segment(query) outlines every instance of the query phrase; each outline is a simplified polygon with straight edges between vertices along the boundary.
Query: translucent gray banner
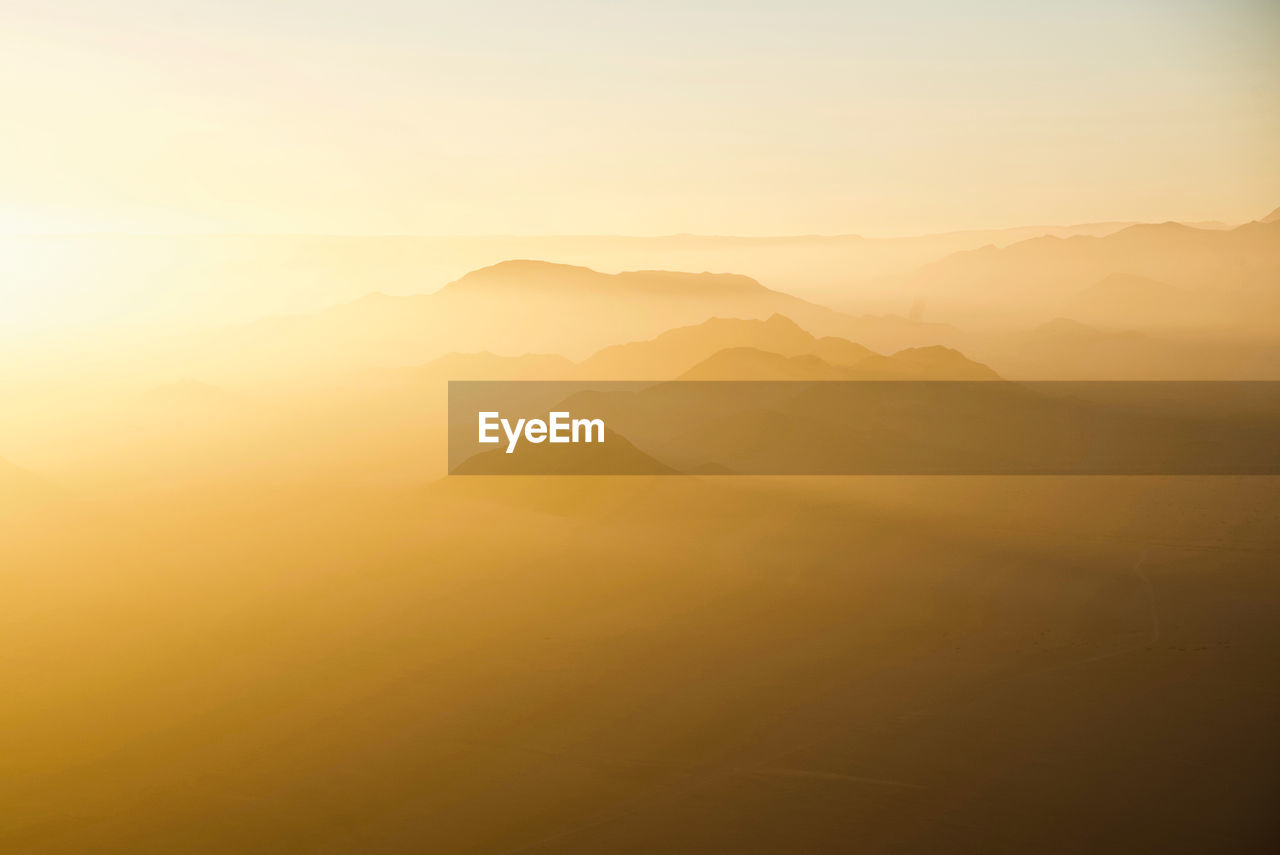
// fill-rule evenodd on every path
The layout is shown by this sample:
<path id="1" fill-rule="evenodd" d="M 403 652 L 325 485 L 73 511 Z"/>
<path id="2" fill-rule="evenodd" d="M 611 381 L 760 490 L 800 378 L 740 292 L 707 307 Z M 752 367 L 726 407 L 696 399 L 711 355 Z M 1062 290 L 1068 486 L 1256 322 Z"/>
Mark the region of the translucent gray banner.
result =
<path id="1" fill-rule="evenodd" d="M 1150 475 L 1280 475 L 1280 382 L 1038 382 L 974 381 L 761 382 L 747 381 L 594 382 L 451 381 L 449 385 L 449 471 L 456 475 L 643 475 L 666 474 L 779 475 L 966 475 L 999 474 Z"/>

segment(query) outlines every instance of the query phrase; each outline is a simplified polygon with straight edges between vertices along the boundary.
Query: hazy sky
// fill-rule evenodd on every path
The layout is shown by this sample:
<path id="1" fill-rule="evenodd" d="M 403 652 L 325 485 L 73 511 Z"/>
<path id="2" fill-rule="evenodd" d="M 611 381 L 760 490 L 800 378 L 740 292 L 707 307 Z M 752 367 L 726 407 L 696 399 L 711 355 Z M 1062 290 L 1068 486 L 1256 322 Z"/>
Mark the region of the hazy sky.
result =
<path id="1" fill-rule="evenodd" d="M 0 231 L 114 230 L 405 233 L 906 233 L 955 228 L 1118 219 L 1253 219 L 1280 205 L 1280 7 L 1272 0 L 1009 2 L 781 2 L 498 0 L 451 2 L 284 0 L 113 0 L 106 2 L 7 0 L 0 6 Z"/>

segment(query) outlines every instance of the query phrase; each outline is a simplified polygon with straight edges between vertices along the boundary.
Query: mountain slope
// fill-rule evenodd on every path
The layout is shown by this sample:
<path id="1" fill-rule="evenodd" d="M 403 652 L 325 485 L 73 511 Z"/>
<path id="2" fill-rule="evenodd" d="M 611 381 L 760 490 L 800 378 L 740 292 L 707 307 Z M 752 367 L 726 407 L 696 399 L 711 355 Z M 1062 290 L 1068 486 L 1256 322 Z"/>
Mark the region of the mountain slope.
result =
<path id="1" fill-rule="evenodd" d="M 957 350 L 941 346 L 904 349 L 888 356 L 874 355 L 850 367 L 856 379 L 947 380 L 999 380 L 999 375 L 989 367 L 968 358 Z"/>
<path id="2" fill-rule="evenodd" d="M 719 351 L 691 368 L 677 378 L 683 381 L 783 381 L 808 380 L 826 381 L 851 379 L 849 369 L 834 366 L 815 356 L 809 355 L 788 356 L 749 347 L 737 347 Z"/>
<path id="3" fill-rule="evenodd" d="M 1103 329 L 1071 319 L 1059 318 L 1031 329 L 975 337 L 965 345 L 965 353 L 998 368 L 1004 378 L 1034 380 L 1280 380 L 1280 346 L 1269 340 L 1234 339 L 1209 335 L 1156 335 L 1132 329 Z"/>
<path id="4" fill-rule="evenodd" d="M 774 313 L 765 321 L 730 318 L 713 318 L 697 325 L 671 329 L 652 339 L 611 346 L 603 349 L 580 364 L 580 376 L 615 380 L 630 379 L 663 379 L 677 375 L 719 351 L 729 348 L 752 348 L 790 356 L 809 352 L 814 347 L 815 337 L 788 318 Z"/>
<path id="5" fill-rule="evenodd" d="M 1069 303 L 1071 315 L 1086 322 L 1107 326 L 1141 327 L 1193 321 L 1196 299 L 1185 290 L 1151 278 L 1123 273 L 1114 273 L 1084 289 Z"/>
<path id="6" fill-rule="evenodd" d="M 834 365 L 852 366 L 877 353 L 869 348 L 842 338 L 828 336 L 816 339 L 806 352 Z"/>
<path id="7" fill-rule="evenodd" d="M 680 375 L 679 380 L 785 381 L 924 380 L 999 380 L 999 375 L 987 366 L 969 359 L 957 351 L 944 347 L 909 348 L 890 355 L 873 354 L 852 365 L 834 365 L 813 354 L 790 356 L 747 347 L 730 348 L 718 352 Z"/>
<path id="8" fill-rule="evenodd" d="M 765 321 L 715 318 L 697 325 L 672 329 L 650 340 L 607 347 L 580 364 L 579 376 L 589 379 L 663 379 L 680 376 L 687 379 L 840 379 L 928 376 L 932 379 L 988 379 L 996 374 L 945 347 L 932 346 L 921 349 L 934 355 L 905 355 L 917 349 L 909 348 L 887 358 L 866 346 L 837 336 L 815 337 L 788 318 L 776 314 Z M 942 353 L 953 354 L 961 361 L 938 362 Z M 857 367 L 858 372 L 843 370 Z"/>
<path id="9" fill-rule="evenodd" d="M 839 335 L 866 325 L 873 334 L 933 336 L 933 327 L 895 319 L 857 319 L 765 287 L 747 277 L 729 274 L 694 274 L 653 271 L 607 274 L 579 267 L 529 261 L 513 261 L 474 271 L 435 293 L 401 297 L 378 294 L 313 315 L 279 318 L 242 328 L 216 339 L 203 355 L 221 365 L 259 371 L 264 366 L 286 362 L 308 368 L 341 365 L 412 365 L 455 351 L 506 353 L 553 353 L 579 359 L 616 342 L 650 338 L 672 328 L 700 323 L 710 318 L 764 319 L 780 312 L 811 331 Z"/>
<path id="10" fill-rule="evenodd" d="M 1200 311 L 1201 320 L 1256 325 L 1279 304 L 1274 285 L 1280 278 L 1280 223 L 1255 222 L 1227 230 L 1198 229 L 1175 223 L 1132 226 L 1102 237 L 1080 236 L 1068 238 L 1040 237 L 999 249 L 994 247 L 958 253 L 896 280 L 896 288 L 909 297 L 945 301 L 951 306 L 963 305 L 973 312 L 999 312 L 1007 319 L 1022 321 L 1038 312 L 1040 321 L 1061 313 L 1079 292 L 1117 273 L 1158 281 L 1172 288 L 1204 293 L 1210 304 Z"/>
<path id="11" fill-rule="evenodd" d="M 534 261 L 511 261 L 474 271 L 432 294 L 393 296 L 377 293 L 317 314 L 275 318 L 228 330 L 183 345 L 173 359 L 187 371 L 227 384 L 273 375 L 296 379 L 358 368 L 420 365 L 449 353 L 486 351 L 499 355 L 527 353 L 557 354 L 577 361 L 618 342 L 647 340 L 674 328 L 696 325 L 713 318 L 763 321 L 779 313 L 814 335 L 843 337 L 880 352 L 914 346 L 940 344 L 957 345 L 962 336 L 947 324 L 924 323 L 893 315 L 851 316 L 769 288 L 741 275 L 653 271 L 607 274 L 585 268 Z M 702 358 L 720 348 L 749 342 L 723 342 L 701 354 Z"/>

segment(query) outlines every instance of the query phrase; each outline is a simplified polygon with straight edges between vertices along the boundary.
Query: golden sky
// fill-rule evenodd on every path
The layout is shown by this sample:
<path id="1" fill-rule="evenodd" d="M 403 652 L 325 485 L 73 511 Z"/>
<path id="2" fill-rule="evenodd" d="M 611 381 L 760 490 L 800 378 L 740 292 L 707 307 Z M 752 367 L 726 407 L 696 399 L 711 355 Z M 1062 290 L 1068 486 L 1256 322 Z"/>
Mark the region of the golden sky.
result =
<path id="1" fill-rule="evenodd" d="M 0 232 L 147 231 L 481 234 L 510 233 L 915 233 L 958 228 L 1113 220 L 1218 219 L 1237 223 L 1262 216 L 1280 202 L 1280 7 L 1270 0 L 1162 0 L 1158 2 L 790 2 L 487 0 L 472 2 L 153 0 L 51 3 L 44 0 L 6 0 L 0 11 Z"/>

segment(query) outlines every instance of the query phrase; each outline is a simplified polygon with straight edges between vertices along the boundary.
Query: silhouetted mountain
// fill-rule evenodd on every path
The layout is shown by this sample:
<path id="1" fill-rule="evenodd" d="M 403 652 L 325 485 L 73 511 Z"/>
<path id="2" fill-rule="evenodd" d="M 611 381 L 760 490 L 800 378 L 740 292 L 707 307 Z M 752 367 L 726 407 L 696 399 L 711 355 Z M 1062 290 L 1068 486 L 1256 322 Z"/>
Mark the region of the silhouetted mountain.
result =
<path id="1" fill-rule="evenodd" d="M 414 364 L 454 351 L 531 352 L 584 356 L 616 342 L 649 338 L 670 329 L 718 318 L 763 319 L 781 313 L 810 331 L 840 335 L 861 329 L 876 337 L 932 336 L 936 325 L 915 324 L 904 319 L 857 319 L 768 288 L 747 277 L 727 274 L 694 274 L 648 271 L 608 275 L 579 267 L 530 261 L 511 261 L 473 272 L 433 294 L 402 297 L 375 295 L 314 315 L 278 319 L 253 325 L 216 344 L 214 358 L 261 364 L 284 356 L 308 365 L 341 364 Z"/>
<path id="2" fill-rule="evenodd" d="M 593 355 L 580 365 L 580 376 L 615 380 L 634 379 L 666 379 L 677 375 L 719 351 L 729 348 L 754 348 L 788 356 L 806 353 L 814 346 L 816 338 L 788 318 L 775 314 L 764 321 L 732 318 L 713 318 L 697 325 L 669 330 L 650 340 L 610 346 Z"/>
<path id="3" fill-rule="evenodd" d="M 1280 207 L 1279 207 L 1259 220 L 1259 222 L 1266 224 L 1271 224 L 1276 222 L 1280 222 Z"/>
<path id="4" fill-rule="evenodd" d="M 1124 273 L 1113 273 L 1080 292 L 1077 299 L 1082 311 L 1112 317 L 1141 315 L 1159 312 L 1162 308 L 1179 301 L 1186 296 L 1184 290 L 1147 277 Z"/>
<path id="5" fill-rule="evenodd" d="M 765 284 L 821 303 L 848 292 L 850 283 L 911 271 L 955 252 L 991 244 L 1003 246 L 1040 235 L 1107 234 L 1129 223 L 1099 223 L 1070 226 L 1038 226 L 887 238 L 869 238 L 856 235 L 813 235 L 745 237 L 704 235 L 606 236 L 230 235 L 9 235 L 5 240 L 26 263 L 6 269 L 6 287 L 44 295 L 45 304 L 67 322 L 92 322 L 107 316 L 198 320 L 202 325 L 242 323 L 266 316 L 314 312 L 353 300 L 372 290 L 398 295 L 430 292 L 466 273 L 506 259 L 538 258 L 601 270 L 715 270 L 739 272 Z M 86 287 L 106 281 L 120 284 L 119 288 Z"/>
<path id="6" fill-rule="evenodd" d="M 749 347 L 736 347 L 719 351 L 679 376 L 678 380 L 719 380 L 734 381 L 743 380 L 776 381 L 799 380 L 842 380 L 851 379 L 849 369 L 834 366 L 813 355 L 788 356 Z"/>
<path id="7" fill-rule="evenodd" d="M 828 363 L 835 365 L 852 366 L 871 356 L 879 355 L 869 348 L 842 338 L 828 336 L 816 339 L 806 353 L 817 357 Z"/>
<path id="8" fill-rule="evenodd" d="M 751 348 L 733 348 L 720 351 L 681 375 L 679 380 L 738 380 L 761 381 L 803 380 L 820 381 L 847 380 L 996 380 L 1000 377 L 987 366 L 972 361 L 957 351 L 939 346 L 920 348 L 910 348 L 888 356 L 872 354 L 852 365 L 834 365 L 814 355 L 787 356 Z"/>
<path id="9" fill-rule="evenodd" d="M 439 293 L 454 295 L 461 293 L 526 293 L 530 291 L 576 293 L 593 297 L 631 293 L 647 295 L 658 294 L 685 297 L 707 295 L 755 295 L 769 290 L 750 277 L 734 274 L 693 273 L 658 270 L 649 270 L 607 274 L 584 267 L 528 259 L 506 261 L 471 272 L 444 287 Z"/>
<path id="10" fill-rule="evenodd" d="M 779 379 L 794 376 L 810 379 L 847 379 L 855 375 L 828 370 L 837 367 L 861 366 L 868 357 L 882 357 L 870 348 L 846 339 L 832 336 L 817 338 L 786 317 L 776 314 L 765 321 L 715 318 L 698 325 L 670 330 L 651 340 L 617 345 L 604 349 L 581 364 L 580 377 L 599 379 L 665 379 L 689 374 L 704 379 L 761 379 L 766 375 Z M 894 324 L 896 320 L 883 318 L 849 319 L 848 326 Z M 764 352 L 767 356 L 740 353 L 736 356 L 720 356 L 721 352 L 734 350 Z M 786 362 L 768 358 L 773 357 L 815 357 L 817 361 L 802 359 Z M 914 329 L 924 329 L 928 326 L 904 321 Z M 898 370 L 911 374 L 911 368 L 903 364 Z"/>
<path id="11" fill-rule="evenodd" d="M 1077 319 L 1105 328 L 1173 328 L 1194 326 L 1214 311 L 1213 301 L 1205 295 L 1195 293 L 1146 277 L 1123 273 L 1114 273 L 1086 288 L 1064 305 L 1064 312 Z"/>
<path id="12" fill-rule="evenodd" d="M 941 346 L 929 346 L 902 350 L 889 356 L 873 355 L 851 367 L 855 379 L 948 380 L 1000 380 L 998 373 L 987 366 L 969 359 L 957 350 Z"/>
<path id="13" fill-rule="evenodd" d="M 1280 223 L 1252 223 L 1228 230 L 1197 229 L 1173 222 L 1149 225 L 1135 225 L 1102 237 L 1080 236 L 1068 238 L 1040 237 L 1000 249 L 993 247 L 958 253 L 895 281 L 904 295 L 949 301 L 950 306 L 963 306 L 972 312 L 998 312 L 1007 318 L 1021 320 L 1039 313 L 1060 313 L 1083 290 L 1119 272 L 1205 295 L 1197 320 L 1207 324 L 1227 322 L 1248 326 L 1276 324 L 1274 309 L 1280 306 L 1274 283 L 1280 280 Z"/>
<path id="14" fill-rule="evenodd" d="M 852 316 L 848 321 L 838 327 L 834 334 L 859 343 L 875 351 L 884 352 L 910 347 L 940 345 L 956 346 L 964 339 L 963 334 L 952 324 L 912 320 L 898 314 Z M 822 330 L 812 328 L 821 335 Z"/>

